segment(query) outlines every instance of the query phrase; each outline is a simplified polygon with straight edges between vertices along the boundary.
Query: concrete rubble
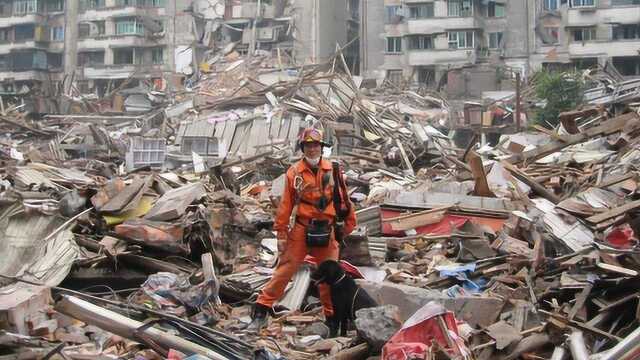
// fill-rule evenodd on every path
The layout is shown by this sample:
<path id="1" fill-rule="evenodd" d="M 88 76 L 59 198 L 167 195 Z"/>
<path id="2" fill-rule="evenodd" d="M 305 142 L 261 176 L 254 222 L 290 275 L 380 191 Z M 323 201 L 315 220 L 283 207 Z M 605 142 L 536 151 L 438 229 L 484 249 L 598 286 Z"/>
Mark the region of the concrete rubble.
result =
<path id="1" fill-rule="evenodd" d="M 587 89 L 585 106 L 560 114 L 560 125 L 552 129 L 529 124 L 535 94 L 524 89 L 522 95 L 484 104 L 469 104 L 463 112 L 451 111 L 446 99 L 438 94 L 384 85 L 368 90 L 349 70 L 340 48 L 328 63 L 299 66 L 266 55 L 242 56 L 230 47 L 207 63 L 201 77 L 170 97 L 153 88 L 120 89 L 129 95 L 122 106 L 131 110 L 115 114 L 97 112 L 89 99 L 82 99 L 83 113 L 34 116 L 17 107 L 3 106 L 0 123 L 4 136 L 0 140 L 0 254 L 0 354 L 13 358 L 110 359 L 369 359 L 541 359 L 636 359 L 639 352 L 640 221 L 640 112 L 638 92 L 616 93 L 616 83 Z M 347 337 L 329 338 L 309 264 L 298 271 L 262 334 L 246 333 L 255 297 L 272 275 L 279 258 L 272 220 L 284 185 L 282 174 L 300 155 L 295 144 L 299 131 L 308 126 L 322 127 L 331 146 L 325 155 L 342 163 L 358 219 L 358 229 L 346 239 L 341 259 L 358 274 L 357 284 L 382 306 L 358 311 Z"/>

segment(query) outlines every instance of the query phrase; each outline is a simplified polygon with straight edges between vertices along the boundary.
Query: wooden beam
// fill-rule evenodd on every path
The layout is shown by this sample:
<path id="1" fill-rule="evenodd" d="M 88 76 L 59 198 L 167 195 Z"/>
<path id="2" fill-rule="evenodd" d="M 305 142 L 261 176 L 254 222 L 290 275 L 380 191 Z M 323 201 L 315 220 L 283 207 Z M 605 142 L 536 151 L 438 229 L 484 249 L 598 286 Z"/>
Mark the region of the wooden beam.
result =
<path id="1" fill-rule="evenodd" d="M 535 193 L 541 196 L 555 204 L 560 203 L 560 198 L 551 192 L 546 188 L 537 182 L 532 178 L 522 171 L 506 161 L 500 162 L 512 175 L 532 188 Z"/>
<path id="2" fill-rule="evenodd" d="M 470 167 L 472 172 L 475 183 L 474 191 L 474 195 L 478 196 L 487 197 L 496 197 L 491 190 L 490 190 L 483 164 L 482 160 L 478 154 L 474 151 L 470 150 L 466 156 L 466 160 Z"/>
<path id="3" fill-rule="evenodd" d="M 640 207 L 640 200 L 636 200 L 625 204 L 616 208 L 610 210 L 606 212 L 592 216 L 587 218 L 586 221 L 592 224 L 597 224 L 624 214 L 629 211 L 633 210 Z"/>

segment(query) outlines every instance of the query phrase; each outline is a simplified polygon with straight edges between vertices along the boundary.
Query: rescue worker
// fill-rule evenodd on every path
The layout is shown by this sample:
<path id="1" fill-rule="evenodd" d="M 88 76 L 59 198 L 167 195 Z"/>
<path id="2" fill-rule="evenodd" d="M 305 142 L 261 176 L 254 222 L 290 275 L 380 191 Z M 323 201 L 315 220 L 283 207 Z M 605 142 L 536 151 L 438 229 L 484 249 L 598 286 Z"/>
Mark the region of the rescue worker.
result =
<path id="1" fill-rule="evenodd" d="M 345 191 L 338 191 L 342 196 L 334 198 L 335 185 L 332 173 L 332 163 L 322 158 L 323 146 L 328 146 L 323 141 L 323 134 L 319 129 L 307 128 L 302 133 L 299 140 L 299 145 L 304 155 L 302 159 L 291 166 L 286 173 L 286 183 L 274 223 L 274 229 L 277 233 L 279 261 L 271 279 L 265 286 L 257 298 L 251 323 L 247 329 L 254 332 L 260 331 L 266 324 L 268 315 L 274 303 L 282 296 L 287 285 L 302 263 L 307 254 L 314 256 L 318 264 L 327 259 L 338 260 L 339 254 L 339 245 L 336 239 L 336 203 L 348 204 L 343 223 L 339 224 L 338 229 L 342 228 L 341 235 L 345 236 L 352 232 L 356 224 L 355 212 Z M 325 316 L 328 320 L 333 314 L 329 285 L 321 284 L 318 289 Z"/>

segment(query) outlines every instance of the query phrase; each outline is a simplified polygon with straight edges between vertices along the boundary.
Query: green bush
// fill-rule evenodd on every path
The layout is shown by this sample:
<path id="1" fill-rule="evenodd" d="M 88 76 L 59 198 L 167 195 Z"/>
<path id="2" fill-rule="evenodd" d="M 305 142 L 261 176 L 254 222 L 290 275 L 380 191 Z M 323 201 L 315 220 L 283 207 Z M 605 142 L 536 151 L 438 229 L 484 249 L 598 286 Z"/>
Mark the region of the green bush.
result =
<path id="1" fill-rule="evenodd" d="M 541 101 L 545 101 L 546 105 L 537 109 L 535 116 L 535 122 L 543 126 L 550 126 L 555 127 L 559 122 L 558 117 L 560 113 L 577 108 L 582 102 L 584 84 L 581 75 L 576 72 L 555 72 L 546 70 L 538 73 L 534 76 L 536 97 Z"/>

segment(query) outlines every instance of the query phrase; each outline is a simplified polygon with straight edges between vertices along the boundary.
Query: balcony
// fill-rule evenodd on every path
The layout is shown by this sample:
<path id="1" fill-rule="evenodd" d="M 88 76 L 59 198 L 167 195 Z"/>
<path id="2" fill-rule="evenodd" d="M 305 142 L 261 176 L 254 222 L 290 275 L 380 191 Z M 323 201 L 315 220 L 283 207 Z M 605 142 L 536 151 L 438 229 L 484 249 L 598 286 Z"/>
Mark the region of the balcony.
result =
<path id="1" fill-rule="evenodd" d="M 433 34 L 446 32 L 448 30 L 479 29 L 484 28 L 484 22 L 482 18 L 475 16 L 468 17 L 446 17 L 436 18 L 414 19 L 407 20 L 407 34 Z"/>
<path id="2" fill-rule="evenodd" d="M 165 16 L 166 14 L 165 8 L 161 7 L 153 7 L 145 8 L 130 6 L 126 7 L 112 8 L 90 9 L 78 14 L 78 22 L 82 22 L 96 20 L 104 20 L 112 18 L 131 16 L 141 17 L 146 16 L 150 16 L 154 17 L 159 16 Z"/>
<path id="3" fill-rule="evenodd" d="M 618 8 L 620 7 L 601 9 L 592 8 L 593 11 L 585 11 L 584 8 L 569 8 L 567 14 L 567 26 L 580 26 L 611 23 L 632 24 L 640 23 L 640 4 L 639 6 Z"/>
<path id="4" fill-rule="evenodd" d="M 31 13 L 33 14 L 19 15 L 8 17 L 0 17 L 0 28 L 12 27 L 12 26 L 24 24 L 30 24 L 32 23 L 37 24 L 41 24 L 46 22 L 46 16 L 39 14 Z"/>
<path id="5" fill-rule="evenodd" d="M 47 81 L 51 79 L 49 71 L 45 70 L 38 70 L 18 71 L 14 71 L 5 69 L 0 71 L 0 81 L 10 80 L 15 81 Z"/>
<path id="6" fill-rule="evenodd" d="M 149 78 L 162 76 L 163 72 L 169 71 L 168 66 L 166 65 L 151 65 L 121 64 L 116 65 L 101 65 L 85 66 L 83 69 L 83 75 L 84 79 L 125 79 L 130 77 L 135 74 L 135 78 Z"/>
<path id="7" fill-rule="evenodd" d="M 77 48 L 79 51 L 88 49 L 105 48 L 105 49 L 110 47 L 114 48 L 129 47 L 139 47 L 152 46 L 155 44 L 150 44 L 145 38 L 144 36 L 136 35 L 119 35 L 105 36 L 103 35 L 98 37 L 81 39 L 78 42 Z"/>
<path id="8" fill-rule="evenodd" d="M 583 42 L 574 42 L 570 43 L 568 48 L 570 57 L 593 57 L 600 56 L 615 57 L 638 56 L 638 49 L 640 49 L 640 39 L 628 39 L 623 40 L 603 40 Z"/>
<path id="9" fill-rule="evenodd" d="M 410 66 L 424 66 L 451 63 L 461 64 L 470 63 L 475 63 L 476 58 L 475 49 L 444 49 L 442 50 L 412 50 L 408 52 L 408 61 Z"/>

